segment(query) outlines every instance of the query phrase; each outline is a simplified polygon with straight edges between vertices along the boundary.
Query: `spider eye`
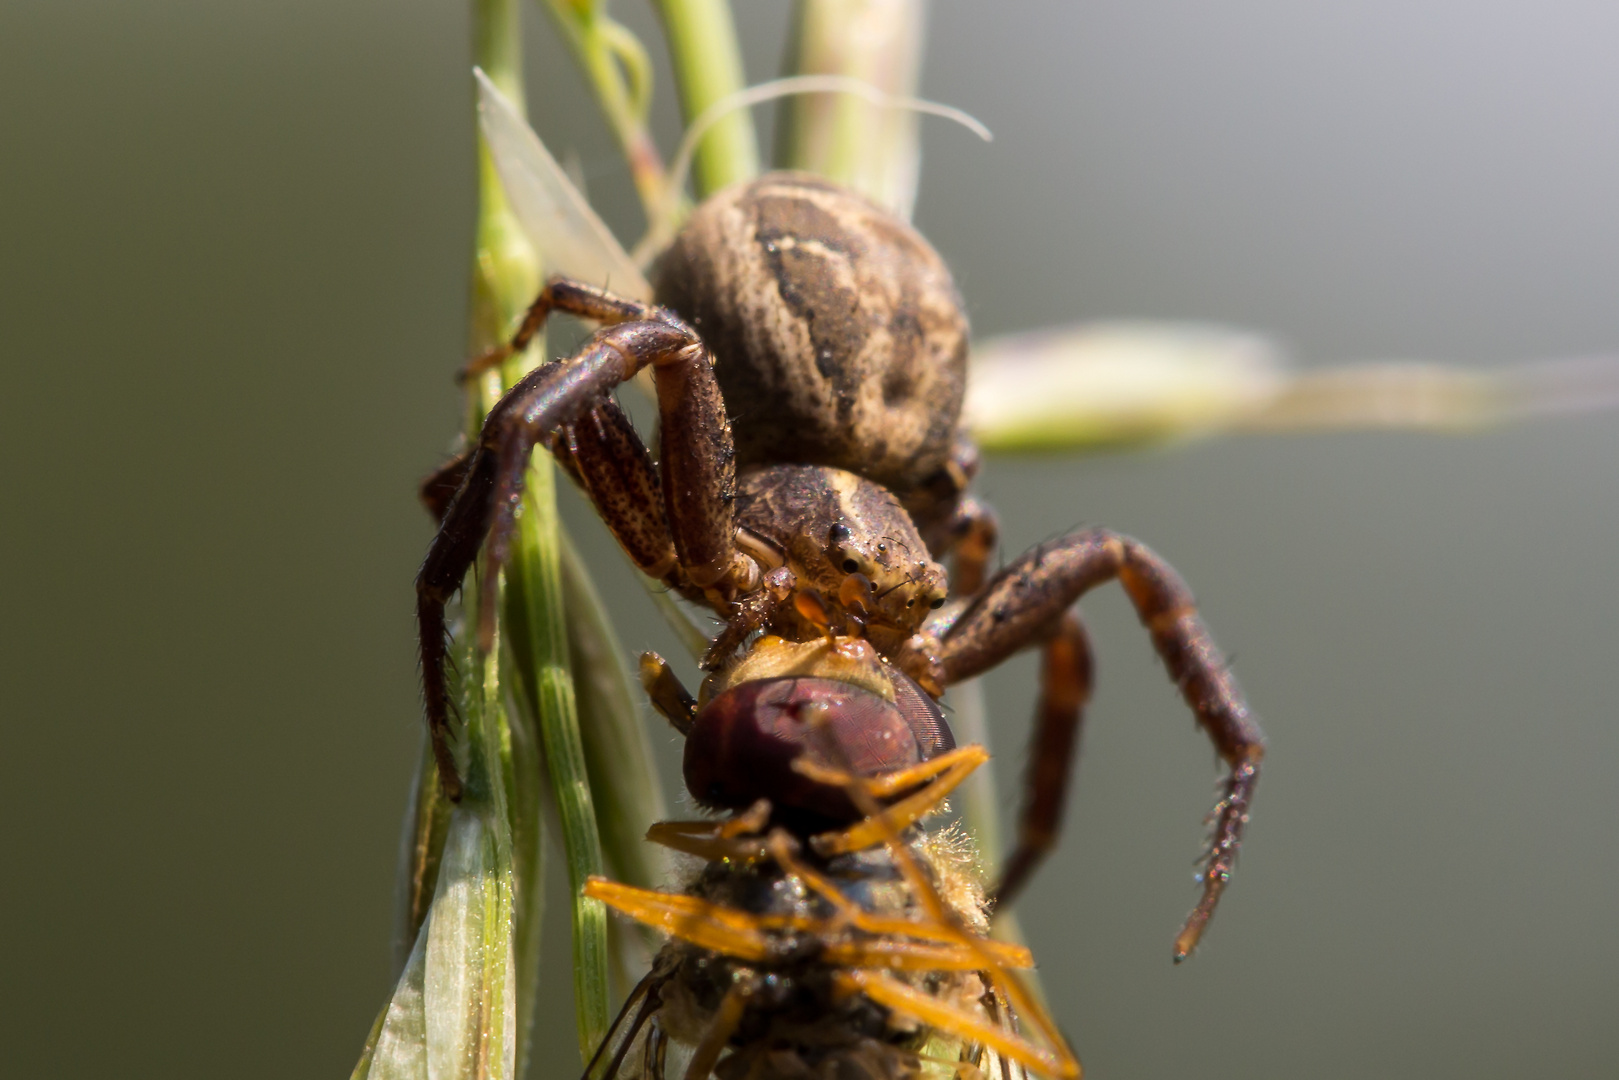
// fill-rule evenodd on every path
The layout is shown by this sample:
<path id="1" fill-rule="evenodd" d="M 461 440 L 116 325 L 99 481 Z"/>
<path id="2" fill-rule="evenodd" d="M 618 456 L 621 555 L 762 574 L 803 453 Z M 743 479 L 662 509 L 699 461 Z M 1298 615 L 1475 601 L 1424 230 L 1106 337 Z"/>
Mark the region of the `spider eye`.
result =
<path id="1" fill-rule="evenodd" d="M 854 573 L 858 571 L 859 567 L 855 559 L 851 558 L 846 558 L 842 564 L 842 569 L 848 573 Z"/>
<path id="2" fill-rule="evenodd" d="M 929 605 L 931 609 L 939 609 L 945 604 L 945 598 L 940 597 L 933 600 Z"/>
<path id="3" fill-rule="evenodd" d="M 852 536 L 852 531 L 845 525 L 840 523 L 832 525 L 829 531 L 829 540 L 834 545 L 842 544 L 848 541 Z"/>

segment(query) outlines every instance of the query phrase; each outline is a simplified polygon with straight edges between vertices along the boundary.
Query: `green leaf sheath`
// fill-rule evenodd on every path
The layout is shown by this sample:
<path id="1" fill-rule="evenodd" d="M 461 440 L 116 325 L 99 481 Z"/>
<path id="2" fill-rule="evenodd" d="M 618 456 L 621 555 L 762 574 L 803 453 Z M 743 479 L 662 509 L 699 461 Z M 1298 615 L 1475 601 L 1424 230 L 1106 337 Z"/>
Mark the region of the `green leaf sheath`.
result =
<path id="1" fill-rule="evenodd" d="M 444 796 L 426 730 L 421 735 L 418 765 L 401 831 L 400 870 L 396 887 L 396 917 L 395 942 L 397 967 L 404 968 L 428 913 L 438 875 L 440 860 L 452 804 Z"/>
<path id="2" fill-rule="evenodd" d="M 504 786 L 522 918 L 516 920 L 513 945 L 522 971 L 520 1025 L 527 1032 L 539 970 L 541 755 L 557 798 L 573 895 L 575 993 L 581 1049 L 587 1055 L 605 1032 L 608 1016 L 605 914 L 598 903 L 579 896 L 584 877 L 603 868 L 575 711 L 558 566 L 559 530 L 555 511 L 553 466 L 547 453 L 536 453 L 527 478 L 528 493 L 507 568 L 502 632 L 512 664 L 511 695 L 522 705 L 503 727 Z M 502 341 L 539 288 L 541 253 L 534 252 L 514 219 L 486 148 L 480 144 L 480 206 L 475 271 L 473 345 L 476 352 Z M 520 107 L 522 99 L 517 0 L 478 0 L 478 65 Z M 496 378 L 484 379 L 474 396 L 472 433 L 501 393 L 532 367 L 538 350 L 509 362 Z M 527 1040 L 523 1038 L 520 1057 L 527 1058 Z"/>
<path id="3" fill-rule="evenodd" d="M 604 874 L 605 869 L 568 662 L 567 628 L 562 605 L 559 541 L 555 517 L 554 468 L 546 451 L 536 451 L 528 474 L 523 511 L 513 545 L 516 555 L 507 573 L 512 646 L 521 678 L 532 688 L 529 698 L 538 709 L 538 727 L 561 824 L 572 899 L 574 974 L 581 1054 L 587 1058 L 606 1033 L 609 1020 L 607 925 L 604 905 L 581 894 L 587 876 Z"/>
<path id="4" fill-rule="evenodd" d="M 626 666 L 627 653 L 616 636 L 604 606 L 569 536 L 562 534 L 562 590 L 568 618 L 568 637 L 586 762 L 607 861 L 615 879 L 651 889 L 667 883 L 669 870 L 664 848 L 645 842 L 645 832 L 652 822 L 668 817 L 661 781 L 653 764 L 648 729 L 640 708 L 641 692 Z"/>
<path id="5" fill-rule="evenodd" d="M 516 1075 L 519 980 L 513 951 L 519 914 L 513 902 L 517 893 L 505 784 L 510 758 L 499 665 L 493 658 L 478 658 L 463 640 L 455 647 L 456 696 L 467 734 L 466 788 L 462 800 L 446 816 L 431 901 L 390 1000 L 374 1024 L 354 1075 L 358 1080 L 440 1077 L 450 1080 L 506 1080 Z"/>

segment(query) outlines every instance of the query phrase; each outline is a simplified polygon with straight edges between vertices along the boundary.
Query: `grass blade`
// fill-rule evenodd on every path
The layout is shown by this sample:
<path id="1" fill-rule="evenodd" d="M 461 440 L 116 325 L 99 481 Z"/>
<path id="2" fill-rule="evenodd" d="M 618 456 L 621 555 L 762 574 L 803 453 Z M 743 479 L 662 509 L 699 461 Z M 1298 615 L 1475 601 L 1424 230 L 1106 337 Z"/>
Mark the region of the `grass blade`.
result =
<path id="1" fill-rule="evenodd" d="M 610 283 L 615 292 L 638 299 L 650 299 L 653 292 L 638 268 L 566 175 L 512 102 L 485 73 L 477 70 L 480 124 L 507 200 L 534 248 L 544 253 L 549 270 L 594 283 Z"/>
<path id="2" fill-rule="evenodd" d="M 569 667 L 567 632 L 561 592 L 560 543 L 555 511 L 554 468 L 546 451 L 536 451 L 527 476 L 524 504 L 513 546 L 515 555 L 506 576 L 511 643 L 522 691 L 518 696 L 520 711 L 533 711 L 558 812 L 571 891 L 575 996 L 581 1055 L 586 1060 L 606 1033 L 610 1017 L 609 1005 L 607 925 L 604 905 L 581 894 L 586 878 L 606 872 Z"/>
<path id="3" fill-rule="evenodd" d="M 645 832 L 652 823 L 668 816 L 662 785 L 653 763 L 647 728 L 639 705 L 641 692 L 626 666 L 627 654 L 613 630 L 601 600 L 569 538 L 564 533 L 561 549 L 562 590 L 568 617 L 568 647 L 573 664 L 584 753 L 607 863 L 615 879 L 648 888 L 667 883 L 670 868 L 662 847 L 645 842 Z"/>

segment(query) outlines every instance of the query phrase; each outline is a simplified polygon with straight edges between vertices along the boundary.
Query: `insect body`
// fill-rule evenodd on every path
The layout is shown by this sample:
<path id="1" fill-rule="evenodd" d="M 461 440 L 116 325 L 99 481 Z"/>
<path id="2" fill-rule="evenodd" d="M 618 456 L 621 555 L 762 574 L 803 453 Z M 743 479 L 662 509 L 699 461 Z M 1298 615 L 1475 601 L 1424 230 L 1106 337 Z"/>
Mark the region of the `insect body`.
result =
<path id="1" fill-rule="evenodd" d="M 686 780 L 699 802 L 737 811 L 725 820 L 655 824 L 649 837 L 707 863 L 678 895 L 591 879 L 586 893 L 671 935 L 587 1071 L 587 1077 L 664 1078 L 666 1041 L 691 1048 L 686 1077 L 866 1077 L 887 1080 L 960 1072 L 995 1077 L 1018 1075 L 1025 1066 L 1051 1076 L 1078 1077 L 1078 1065 L 1046 1015 L 1009 972 L 1031 965 L 1027 950 L 988 940 L 988 911 L 969 846 L 960 833 L 928 833 L 916 823 L 988 757 L 980 746 L 956 748 L 938 705 L 863 639 L 838 635 L 799 644 L 769 635 L 706 679 L 697 702 L 684 695 L 659 657 L 643 656 L 643 679 L 657 707 L 686 735 Z M 1017 1030 L 1020 1013 L 1041 1038 L 1032 1042 Z"/>
<path id="2" fill-rule="evenodd" d="M 481 638 L 488 647 L 495 577 L 505 557 L 530 450 L 545 443 L 584 490 L 637 567 L 723 620 L 702 667 L 716 673 L 759 654 L 755 634 L 793 645 L 833 638 L 862 641 L 872 654 L 860 664 L 931 699 L 1027 647 L 1042 650 L 1043 670 L 1028 798 L 995 900 L 1005 905 L 1054 842 L 1090 682 L 1090 650 L 1073 604 L 1084 592 L 1115 577 L 1122 583 L 1176 685 L 1228 768 L 1204 867 L 1202 897 L 1174 946 L 1177 960 L 1193 949 L 1229 878 L 1257 777 L 1263 738 L 1179 576 L 1144 545 L 1103 529 L 1082 529 L 1035 548 L 985 580 L 996 532 L 993 515 L 966 494 L 977 456 L 959 421 L 968 329 L 943 262 L 915 231 L 854 195 L 814 177 L 774 173 L 716 196 L 699 208 L 657 268 L 658 305 L 631 300 L 563 278 L 548 283 L 508 345 L 468 365 L 477 372 L 525 348 L 554 310 L 603 324 L 574 356 L 535 368 L 490 411 L 476 445 L 426 485 L 444 518 L 417 580 L 425 708 L 444 788 L 454 798 L 460 786 L 450 746 L 444 672 L 445 607 L 482 547 L 488 551 Z M 610 393 L 645 368 L 651 368 L 660 415 L 656 464 Z M 757 720 L 769 703 L 761 690 L 736 710 Z M 899 736 L 892 713 L 877 709 L 877 727 Z M 659 683 L 665 713 L 681 695 Z M 814 677 L 861 686 L 824 670 Z M 954 560 L 949 581 L 937 558 Z"/>

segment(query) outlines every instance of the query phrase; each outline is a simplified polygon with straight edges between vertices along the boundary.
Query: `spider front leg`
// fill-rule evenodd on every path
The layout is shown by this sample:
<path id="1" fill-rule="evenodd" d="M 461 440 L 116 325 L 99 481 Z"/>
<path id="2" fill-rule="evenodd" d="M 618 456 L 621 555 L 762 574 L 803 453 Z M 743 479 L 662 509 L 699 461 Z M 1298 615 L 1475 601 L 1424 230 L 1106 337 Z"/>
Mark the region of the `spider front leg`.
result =
<path id="1" fill-rule="evenodd" d="M 461 788 L 449 742 L 445 607 L 483 547 L 487 553 L 478 624 L 478 646 L 486 652 L 492 643 L 496 583 L 510 543 L 529 458 L 535 446 L 565 435 L 571 464 L 600 507 L 605 497 L 589 480 L 612 490 L 611 475 L 616 469 L 630 488 L 610 503 L 622 509 L 650 490 L 663 492 L 662 520 L 683 580 L 696 588 L 729 591 L 749 585 L 756 566 L 736 550 L 731 495 L 734 471 L 730 432 L 706 348 L 691 329 L 666 311 L 556 279 L 535 304 L 514 342 L 533 336 L 535 320 L 553 307 L 604 320 L 632 313 L 636 317 L 599 330 L 574 357 L 541 366 L 524 377 L 491 409 L 465 467 L 442 470 L 440 475 L 462 475 L 417 578 L 419 641 L 426 716 L 440 779 L 447 796 L 458 799 Z M 646 366 L 652 366 L 660 412 L 661 481 L 649 479 L 645 451 L 605 395 Z M 639 561 L 665 562 L 658 550 L 660 527 L 656 512 L 625 513 L 603 515 Z"/>
<path id="2" fill-rule="evenodd" d="M 951 591 L 959 597 L 972 597 L 983 587 L 987 570 L 999 537 L 999 522 L 994 512 L 987 504 L 967 495 L 958 501 L 946 526 L 947 552 L 954 557 L 954 567 L 951 576 Z"/>
<path id="3" fill-rule="evenodd" d="M 1048 632 L 1042 647 L 1040 691 L 1036 707 L 1035 727 L 1026 767 L 1025 802 L 1020 818 L 1017 846 L 1007 859 L 993 894 L 997 907 L 1009 905 L 1054 845 L 1060 827 L 1067 793 L 1076 764 L 1084 714 L 1092 689 L 1092 657 L 1087 633 L 1076 613 L 1069 609 Z"/>
<path id="4" fill-rule="evenodd" d="M 620 297 L 586 284 L 563 277 L 553 277 L 545 286 L 526 311 L 518 328 L 509 340 L 469 362 L 457 372 L 457 381 L 464 382 L 497 366 L 526 349 L 547 322 L 550 313 L 558 311 L 605 324 L 610 324 L 654 317 L 655 310 L 652 305 Z"/>
<path id="5" fill-rule="evenodd" d="M 668 579 L 678 563 L 664 508 L 659 475 L 643 442 L 619 404 L 609 397 L 576 421 L 562 425 L 549 440 L 555 462 L 589 495 L 597 512 L 636 567 L 651 578 Z M 474 451 L 466 450 L 444 463 L 421 481 L 418 496 L 437 524 L 441 524 L 472 463 Z"/>
<path id="6" fill-rule="evenodd" d="M 939 657 L 946 685 L 978 675 L 1022 648 L 1046 637 L 1047 668 L 1036 740 L 1038 758 L 1063 757 L 1059 764 L 1037 760 L 1031 770 L 1032 787 L 1021 818 L 1019 846 L 1008 862 L 1008 886 L 1020 886 L 1052 843 L 1069 779 L 1083 703 L 1089 688 L 1089 655 L 1078 623 L 1067 619 L 1068 609 L 1088 590 L 1116 577 L 1122 583 L 1169 674 L 1230 771 L 1212 815 L 1213 831 L 1202 874 L 1203 894 L 1174 944 L 1177 962 L 1193 951 L 1230 877 L 1263 757 L 1264 738 L 1225 660 L 1196 611 L 1190 590 L 1171 567 L 1138 541 L 1104 530 L 1081 530 L 1030 551 L 998 574 L 944 634 Z"/>

